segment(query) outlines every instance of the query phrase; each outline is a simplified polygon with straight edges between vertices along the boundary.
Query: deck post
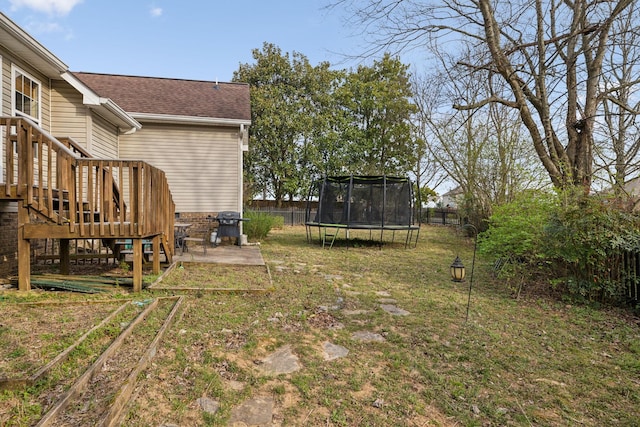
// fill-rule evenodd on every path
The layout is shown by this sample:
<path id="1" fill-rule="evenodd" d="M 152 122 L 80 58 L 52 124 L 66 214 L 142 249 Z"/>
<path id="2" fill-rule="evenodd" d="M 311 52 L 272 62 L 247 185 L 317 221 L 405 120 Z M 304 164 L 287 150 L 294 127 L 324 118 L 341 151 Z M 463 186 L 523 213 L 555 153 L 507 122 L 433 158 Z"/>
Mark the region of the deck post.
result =
<path id="1" fill-rule="evenodd" d="M 60 266 L 60 274 L 65 275 L 70 275 L 70 243 L 69 239 L 59 239 Z"/>
<path id="2" fill-rule="evenodd" d="M 17 244 L 18 258 L 18 287 L 20 291 L 31 291 L 30 272 L 30 257 L 31 247 L 30 240 L 24 238 L 25 225 L 29 223 L 29 212 L 27 202 L 24 200 L 18 203 L 18 240 Z"/>
<path id="3" fill-rule="evenodd" d="M 142 280 L 143 252 L 143 248 L 142 239 L 138 238 L 133 239 L 133 292 L 141 292 L 142 288 Z"/>
<path id="4" fill-rule="evenodd" d="M 155 275 L 160 273 L 160 241 L 161 235 L 157 235 L 152 238 L 153 261 L 152 264 L 152 273 Z"/>

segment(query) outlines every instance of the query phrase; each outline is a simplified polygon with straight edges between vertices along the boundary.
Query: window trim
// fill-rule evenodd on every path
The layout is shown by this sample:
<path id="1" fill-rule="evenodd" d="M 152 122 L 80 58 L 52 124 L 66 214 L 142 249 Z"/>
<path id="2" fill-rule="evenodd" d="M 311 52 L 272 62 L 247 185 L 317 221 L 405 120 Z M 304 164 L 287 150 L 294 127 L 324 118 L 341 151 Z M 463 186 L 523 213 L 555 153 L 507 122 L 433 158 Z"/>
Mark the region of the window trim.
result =
<path id="1" fill-rule="evenodd" d="M 11 102 L 12 116 L 23 116 L 32 120 L 39 125 L 41 124 L 42 110 L 42 82 L 34 77 L 30 74 L 14 64 L 11 65 Z M 38 85 L 37 96 L 37 118 L 20 110 L 17 110 L 15 97 L 17 90 L 15 82 L 18 73 L 27 78 Z"/>

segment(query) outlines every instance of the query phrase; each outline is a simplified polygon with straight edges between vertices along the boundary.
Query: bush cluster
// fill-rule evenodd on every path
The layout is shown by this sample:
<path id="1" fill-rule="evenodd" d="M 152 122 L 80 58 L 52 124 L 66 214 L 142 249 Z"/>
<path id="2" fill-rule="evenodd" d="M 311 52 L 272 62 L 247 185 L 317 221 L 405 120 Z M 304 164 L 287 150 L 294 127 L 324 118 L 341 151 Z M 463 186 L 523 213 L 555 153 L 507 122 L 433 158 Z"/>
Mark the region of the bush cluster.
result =
<path id="1" fill-rule="evenodd" d="M 267 237 L 268 233 L 274 228 L 281 228 L 284 223 L 284 217 L 272 215 L 268 213 L 255 211 L 246 211 L 243 216 L 249 220 L 243 223 L 243 231 L 247 236 L 248 240 L 253 241 L 260 241 Z"/>
<path id="2" fill-rule="evenodd" d="M 633 263 L 638 263 L 640 258 L 640 218 L 636 214 L 620 209 L 614 200 L 601 197 L 569 194 L 524 193 L 511 203 L 496 208 L 489 221 L 488 228 L 479 238 L 479 250 L 483 253 L 493 256 L 496 261 L 496 270 L 514 290 L 520 291 L 524 283 L 545 281 L 568 295 L 585 299 L 618 302 L 625 301 L 630 286 L 636 286 L 638 280 Z"/>

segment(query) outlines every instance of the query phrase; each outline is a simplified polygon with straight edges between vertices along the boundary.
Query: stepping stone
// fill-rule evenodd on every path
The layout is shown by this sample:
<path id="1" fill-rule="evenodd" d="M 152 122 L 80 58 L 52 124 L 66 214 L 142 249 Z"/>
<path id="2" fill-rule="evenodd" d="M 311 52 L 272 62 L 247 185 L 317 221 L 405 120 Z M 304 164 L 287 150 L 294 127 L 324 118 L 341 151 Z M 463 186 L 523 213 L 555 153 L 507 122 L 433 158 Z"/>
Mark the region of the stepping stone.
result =
<path id="1" fill-rule="evenodd" d="M 256 426 L 271 426 L 272 422 L 274 402 L 274 399 L 270 397 L 258 397 L 246 401 L 238 407 L 232 409 L 230 418 L 229 425 L 233 426 L 237 425 Z"/>
<path id="2" fill-rule="evenodd" d="M 360 331 L 352 334 L 352 339 L 359 341 L 366 342 L 382 342 L 386 341 L 384 337 L 382 335 L 375 333 L 367 331 Z"/>
<path id="3" fill-rule="evenodd" d="M 376 291 L 376 295 L 378 296 L 385 297 L 389 297 L 392 295 L 389 292 L 385 291 Z"/>
<path id="4" fill-rule="evenodd" d="M 229 388 L 235 391 L 241 391 L 243 390 L 245 386 L 242 382 L 234 380 L 230 380 L 226 382 Z"/>
<path id="5" fill-rule="evenodd" d="M 298 357 L 292 353 L 290 344 L 281 347 L 262 361 L 262 365 L 260 367 L 263 372 L 267 374 L 275 375 L 294 372 L 300 370 L 301 366 L 298 362 Z"/>
<path id="6" fill-rule="evenodd" d="M 347 290 L 346 292 L 345 290 L 345 295 L 352 296 L 359 296 L 363 294 L 362 292 L 356 291 Z"/>
<path id="7" fill-rule="evenodd" d="M 382 304 L 394 304 L 398 301 L 397 300 L 390 298 L 384 298 L 377 300 Z"/>
<path id="8" fill-rule="evenodd" d="M 208 413 L 211 414 L 215 414 L 218 410 L 220 406 L 220 403 L 216 401 L 209 398 L 203 397 L 197 399 L 197 403 L 199 404 L 203 411 Z"/>
<path id="9" fill-rule="evenodd" d="M 343 357 L 345 357 L 350 351 L 345 347 L 328 342 L 323 342 L 323 350 L 324 360 L 328 361 Z"/>
<path id="10" fill-rule="evenodd" d="M 346 310 L 342 310 L 343 314 L 350 316 L 366 314 L 370 312 L 369 310 L 357 309 L 353 310 L 349 310 L 345 309 Z"/>
<path id="11" fill-rule="evenodd" d="M 400 316 L 406 316 L 412 313 L 397 307 L 395 305 L 383 304 L 382 303 L 381 307 L 383 310 L 393 315 Z"/>

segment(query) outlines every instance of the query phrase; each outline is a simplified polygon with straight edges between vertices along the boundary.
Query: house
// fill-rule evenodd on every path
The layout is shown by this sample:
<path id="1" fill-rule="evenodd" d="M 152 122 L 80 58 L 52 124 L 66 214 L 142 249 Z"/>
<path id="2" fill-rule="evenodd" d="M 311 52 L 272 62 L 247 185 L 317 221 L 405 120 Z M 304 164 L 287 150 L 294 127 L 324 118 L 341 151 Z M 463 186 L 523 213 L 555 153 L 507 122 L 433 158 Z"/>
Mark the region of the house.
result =
<path id="1" fill-rule="evenodd" d="M 463 194 L 463 190 L 460 186 L 456 186 L 456 187 L 448 191 L 441 196 L 441 206 L 444 207 L 455 209 L 458 207 L 461 198 Z"/>
<path id="2" fill-rule="evenodd" d="M 161 169 L 166 173 L 176 206 L 176 212 L 192 221 L 220 211 L 242 211 L 242 164 L 243 152 L 248 150 L 248 127 L 250 123 L 250 103 L 248 85 L 243 84 L 85 73 L 73 73 L 77 78 L 102 97 L 112 100 L 143 126 L 140 130 L 120 135 L 119 158 L 142 159 Z"/>
<path id="3" fill-rule="evenodd" d="M 30 289 L 30 263 L 45 239 L 58 241 L 62 272 L 68 270 L 69 242 L 86 239 L 97 239 L 111 246 L 124 239 L 133 242 L 134 288 L 140 289 L 143 241 L 152 242 L 154 271 L 159 269 L 158 253 L 162 250 L 169 259 L 173 252 L 173 227 L 176 215 L 198 224 L 224 210 L 242 211 L 242 155 L 247 149 L 247 129 L 250 123 L 249 85 L 71 72 L 67 65 L 6 16 L 0 13 L 0 229 L 0 278 L 18 273 L 20 289 Z"/>

